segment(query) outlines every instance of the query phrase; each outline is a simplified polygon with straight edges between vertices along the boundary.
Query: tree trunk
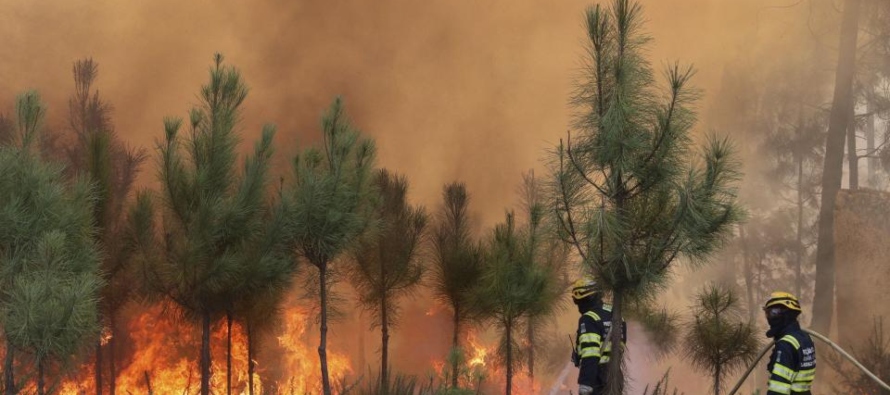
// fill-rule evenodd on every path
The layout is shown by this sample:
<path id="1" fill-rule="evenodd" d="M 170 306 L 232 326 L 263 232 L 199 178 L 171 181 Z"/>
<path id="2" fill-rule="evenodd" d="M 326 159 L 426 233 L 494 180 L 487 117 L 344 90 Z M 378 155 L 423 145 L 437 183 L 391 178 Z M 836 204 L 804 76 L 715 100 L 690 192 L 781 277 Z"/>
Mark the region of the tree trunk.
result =
<path id="1" fill-rule="evenodd" d="M 143 371 L 144 380 L 145 382 L 148 395 L 152 395 L 154 394 L 153 389 L 148 371 Z M 191 383 L 191 375 L 189 375 L 189 381 L 185 393 L 188 393 Z"/>
<path id="2" fill-rule="evenodd" d="M 381 369 L 380 371 L 381 389 L 389 389 L 388 372 L 388 344 L 389 336 L 387 310 L 387 302 L 385 294 L 381 299 L 381 330 L 382 340 L 381 359 Z"/>
<path id="3" fill-rule="evenodd" d="M 719 363 L 715 366 L 714 377 L 714 394 L 716 395 L 720 395 L 721 384 L 720 382 L 721 366 Z"/>
<path id="4" fill-rule="evenodd" d="M 367 327 L 365 323 L 364 314 L 363 310 L 359 311 L 359 315 L 358 320 L 359 324 L 358 339 L 358 346 L 359 350 L 358 365 L 359 369 L 365 369 L 366 367 L 370 370 L 369 366 L 366 359 L 366 351 L 365 328 Z"/>
<path id="5" fill-rule="evenodd" d="M 528 352 L 528 361 L 529 377 L 531 382 L 534 382 L 534 330 L 534 319 L 530 317 L 527 323 L 528 327 L 527 328 Z"/>
<path id="6" fill-rule="evenodd" d="M 614 293 L 612 311 L 612 327 L 608 342 L 611 342 L 611 348 L 610 359 L 607 365 L 607 375 L 605 391 L 606 395 L 624 395 L 624 376 L 622 371 L 623 355 L 623 349 L 621 341 L 622 335 L 623 293 L 615 291 Z"/>
<path id="7" fill-rule="evenodd" d="M 512 391 L 513 367 L 513 360 L 512 353 L 513 349 L 512 344 L 512 323 L 508 322 L 505 329 L 506 341 L 506 372 L 505 395 L 511 395 Z"/>
<path id="8" fill-rule="evenodd" d="M 210 344 L 211 318 L 209 310 L 205 309 L 202 313 L 202 333 L 201 356 L 201 395 L 210 395 L 210 375 L 211 361 Z"/>
<path id="9" fill-rule="evenodd" d="M 452 358 L 452 371 L 451 384 L 452 388 L 457 388 L 458 384 L 458 358 L 456 358 L 459 346 L 459 327 L 460 319 L 459 310 L 459 305 L 456 304 L 454 307 L 453 326 L 452 352 L 455 353 L 455 358 Z"/>
<path id="10" fill-rule="evenodd" d="M 227 365 L 226 372 L 226 391 L 227 395 L 232 395 L 232 374 L 231 376 L 232 368 L 232 325 L 233 319 L 231 311 L 226 311 L 227 337 L 227 350 L 226 361 Z"/>
<path id="11" fill-rule="evenodd" d="M 819 229 L 817 249 L 815 295 L 813 310 L 813 330 L 827 334 L 831 326 L 833 309 L 835 280 L 834 221 L 834 208 L 837 194 L 841 186 L 844 139 L 846 130 L 849 123 L 848 117 L 853 106 L 852 91 L 852 84 L 855 71 L 855 61 L 860 9 L 860 0 L 847 0 L 845 4 L 841 29 L 838 63 L 832 108 L 830 114 L 829 129 L 826 141 L 822 180 L 821 203 L 819 219 Z"/>
<path id="12" fill-rule="evenodd" d="M 874 113 L 875 109 L 871 99 L 866 102 L 866 110 L 868 114 L 865 123 L 864 130 L 866 141 L 866 152 L 868 156 L 866 163 L 867 165 L 867 181 L 870 187 L 874 187 L 876 179 L 876 172 L 878 165 L 875 149 L 875 118 Z"/>
<path id="13" fill-rule="evenodd" d="M 718 356 L 717 361 L 714 367 L 714 395 L 720 395 L 721 383 L 721 375 L 722 365 L 720 351 L 719 346 L 716 351 Z M 720 323 L 720 313 L 719 308 L 715 310 L 715 323 L 717 328 L 716 333 L 722 333 Z M 614 329 L 614 323 L 613 326 Z"/>
<path id="14" fill-rule="evenodd" d="M 45 395 L 45 365 L 44 358 L 38 356 L 37 360 L 38 368 L 37 395 Z"/>
<path id="15" fill-rule="evenodd" d="M 795 256 L 796 262 L 796 296 L 802 299 L 802 288 L 803 284 L 802 271 L 802 267 L 804 251 L 803 239 L 804 213 L 803 188 L 803 162 L 802 157 L 797 157 L 798 170 L 797 177 L 797 218 L 796 241 L 796 252 Z"/>
<path id="16" fill-rule="evenodd" d="M 96 348 L 95 365 L 94 369 L 95 373 L 95 379 L 96 395 L 102 395 L 103 384 L 102 381 L 102 347 L 101 334 L 99 339 L 96 343 Z"/>
<path id="17" fill-rule="evenodd" d="M 109 367 L 110 371 L 109 384 L 109 391 L 110 395 L 115 395 L 116 387 L 116 355 L 115 350 L 116 336 L 115 323 L 113 319 L 111 321 L 111 327 L 112 335 L 108 342 L 109 356 Z"/>
<path id="18" fill-rule="evenodd" d="M 748 244 L 744 225 L 738 226 L 743 259 L 743 274 L 744 278 L 748 309 L 748 322 L 753 323 L 755 322 L 755 313 L 756 305 L 754 293 L 754 279 L 753 266 L 748 248 Z"/>
<path id="19" fill-rule="evenodd" d="M 847 149 L 848 165 L 849 179 L 848 181 L 850 190 L 854 190 L 858 189 L 859 181 L 859 176 L 858 159 L 856 139 L 856 132 L 855 111 L 851 106 L 848 123 L 849 121 L 847 136 Z"/>
<path id="20" fill-rule="evenodd" d="M 318 265 L 320 285 L 321 319 L 320 326 L 320 344 L 318 348 L 318 352 L 320 359 L 321 372 L 322 376 L 323 395 L 332 395 L 326 355 L 327 325 L 327 319 L 326 270 L 326 263 Z"/>
<path id="21" fill-rule="evenodd" d="M 255 369 L 254 352 L 253 325 L 251 320 L 247 320 L 247 342 L 248 364 L 248 395 L 254 395 L 254 379 Z"/>
<path id="22" fill-rule="evenodd" d="M 17 394 L 14 379 L 14 347 L 10 339 L 6 338 L 6 354 L 4 364 L 4 379 L 6 391 L 5 392 L 6 395 L 13 395 Z"/>

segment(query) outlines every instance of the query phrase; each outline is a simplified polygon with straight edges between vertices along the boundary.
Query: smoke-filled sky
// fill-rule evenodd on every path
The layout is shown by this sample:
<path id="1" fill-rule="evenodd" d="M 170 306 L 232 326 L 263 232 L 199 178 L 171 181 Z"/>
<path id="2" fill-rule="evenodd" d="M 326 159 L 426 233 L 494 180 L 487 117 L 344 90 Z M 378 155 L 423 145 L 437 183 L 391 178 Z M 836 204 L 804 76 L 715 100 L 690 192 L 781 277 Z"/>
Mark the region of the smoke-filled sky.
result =
<path id="1" fill-rule="evenodd" d="M 467 183 L 480 224 L 487 227 L 502 218 L 504 210 L 518 204 L 517 188 L 523 172 L 533 168 L 543 175 L 543 155 L 568 131 L 572 112 L 568 102 L 585 53 L 583 13 L 592 0 L 523 1 L 511 0 L 380 0 L 368 1 L 346 0 L 186 0 L 0 0 L 0 112 L 10 112 L 15 94 L 36 88 L 49 104 L 48 124 L 57 130 L 66 126 L 68 97 L 73 90 L 72 63 L 89 56 L 99 63 L 98 89 L 103 98 L 114 106 L 113 120 L 117 133 L 133 146 L 154 149 L 154 142 L 163 135 L 164 116 L 186 116 L 206 78 L 215 51 L 241 70 L 250 89 L 241 126 L 245 144 L 257 137 L 262 123 L 276 123 L 278 162 L 283 165 L 300 145 L 317 141 L 319 117 L 336 95 L 342 95 L 354 124 L 378 142 L 379 164 L 408 176 L 414 202 L 437 208 L 443 183 L 459 180 Z M 649 49 L 651 63 L 657 68 L 676 61 L 693 64 L 699 70 L 694 82 L 704 92 L 698 133 L 722 126 L 734 110 L 730 103 L 715 102 L 713 97 L 732 98 L 735 87 L 722 85 L 728 74 L 749 73 L 760 76 L 787 59 L 795 37 L 812 33 L 802 32 L 815 0 L 642 0 L 648 31 L 654 39 Z M 153 180 L 153 170 L 146 165 L 142 181 Z M 750 143 L 744 136 L 735 136 L 742 145 Z"/>
<path id="2" fill-rule="evenodd" d="M 432 207 L 438 203 L 442 184 L 456 179 L 467 182 L 484 224 L 500 219 L 504 208 L 514 205 L 521 172 L 542 166 L 543 155 L 568 129 L 571 111 L 567 101 L 584 54 L 583 10 L 594 3 L 580 0 L 540 1 L 491 0 L 482 2 L 385 0 L 360 2 L 348 0 L 306 1 L 155 0 L 149 1 L 72 0 L 29 1 L 0 0 L 0 37 L 4 37 L 0 60 L 0 106 L 9 112 L 14 95 L 26 89 L 37 88 L 50 104 L 49 123 L 62 128 L 67 115 L 66 99 L 72 90 L 71 66 L 75 60 L 90 56 L 100 64 L 98 87 L 102 96 L 116 108 L 112 117 L 118 133 L 132 145 L 150 147 L 162 134 L 162 118 L 169 115 L 185 116 L 206 76 L 214 52 L 222 52 L 230 63 L 240 68 L 252 91 L 245 105 L 243 128 L 245 140 L 253 139 L 265 121 L 278 125 L 277 145 L 280 162 L 295 152 L 297 145 L 317 139 L 319 116 L 335 95 L 342 95 L 355 124 L 378 141 L 380 164 L 408 175 L 416 201 Z M 708 94 L 718 90 L 721 74 L 758 44 L 779 38 L 790 14 L 803 12 L 803 7 L 783 9 L 774 0 L 645 0 L 647 29 L 655 39 L 650 49 L 652 63 L 657 67 L 676 61 L 693 64 L 700 70 L 695 83 L 705 90 L 702 130 L 707 130 Z"/>

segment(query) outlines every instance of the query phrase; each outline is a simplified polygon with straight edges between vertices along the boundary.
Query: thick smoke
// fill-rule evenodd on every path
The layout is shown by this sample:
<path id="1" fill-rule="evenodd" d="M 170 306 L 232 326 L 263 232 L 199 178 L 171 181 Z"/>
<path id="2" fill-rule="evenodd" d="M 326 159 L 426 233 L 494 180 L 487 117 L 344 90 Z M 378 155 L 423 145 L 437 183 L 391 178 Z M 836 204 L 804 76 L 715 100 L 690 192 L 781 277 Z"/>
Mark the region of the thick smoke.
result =
<path id="1" fill-rule="evenodd" d="M 15 93 L 37 88 L 49 104 L 49 124 L 57 130 L 66 126 L 66 100 L 72 89 L 71 66 L 76 59 L 91 57 L 100 64 L 99 88 L 103 97 L 115 106 L 113 118 L 118 134 L 133 146 L 151 148 L 163 132 L 162 119 L 166 115 L 185 116 L 206 76 L 214 52 L 224 53 L 228 62 L 240 68 L 250 88 L 242 124 L 245 143 L 256 137 L 263 122 L 278 124 L 277 159 L 282 165 L 301 146 L 318 139 L 318 117 L 336 95 L 342 95 L 354 123 L 378 142 L 380 165 L 409 176 L 413 201 L 437 209 L 443 183 L 458 180 L 466 182 L 473 197 L 472 210 L 477 213 L 480 233 L 518 203 L 517 189 L 522 171 L 542 168 L 542 155 L 566 133 L 572 113 L 568 102 L 584 53 L 583 9 L 593 3 L 579 0 L 551 2 L 503 0 L 473 1 L 346 0 L 310 1 L 155 0 L 149 1 L 73 0 L 24 1 L 0 0 L 0 37 L 4 37 L 0 60 L 0 110 L 9 112 Z M 814 17 L 806 8 L 818 0 L 778 3 L 774 0 L 648 0 L 643 2 L 651 36 L 650 58 L 656 67 L 676 61 L 693 64 L 700 70 L 694 82 L 704 93 L 698 130 L 734 134 L 746 156 L 756 158 L 756 147 L 745 139 L 745 126 L 732 123 L 738 108 L 727 99 L 746 94 L 742 86 L 733 86 L 727 76 L 739 72 L 761 77 L 785 62 Z M 424 321 L 428 306 L 407 306 L 403 325 L 394 332 L 393 356 L 411 366 L 426 363 L 426 354 L 440 354 L 447 346 L 448 325 Z M 376 333 L 366 333 L 368 364 L 373 365 Z M 573 331 L 574 313 L 560 319 L 560 334 Z M 746 188 L 763 183 L 756 168 L 746 180 Z M 419 358 L 408 354 L 430 338 L 435 338 Z M 662 373 L 650 368 L 641 382 L 652 381 Z M 671 297 L 678 308 L 685 308 L 688 298 Z M 155 174 L 147 167 L 142 182 L 151 183 Z"/>
<path id="2" fill-rule="evenodd" d="M 539 167 L 543 152 L 565 134 L 571 112 L 567 102 L 584 50 L 583 9 L 592 3 L 574 0 L 552 4 L 500 0 L 486 3 L 396 1 L 354 2 L 343 0 L 320 2 L 153 1 L 149 2 L 73 1 L 22 2 L 3 0 L 0 35 L 6 37 L 0 69 L 0 101 L 8 109 L 15 93 L 35 87 L 49 100 L 51 122 L 64 125 L 65 100 L 71 89 L 70 66 L 77 59 L 90 56 L 100 63 L 99 89 L 115 107 L 114 120 L 118 133 L 133 145 L 150 147 L 162 134 L 163 116 L 186 116 L 216 50 L 241 69 L 251 89 L 243 122 L 245 141 L 257 135 L 261 123 L 270 122 L 279 126 L 277 151 L 283 157 L 317 138 L 318 117 L 335 95 L 342 95 L 356 124 L 379 142 L 381 164 L 408 175 L 416 201 L 434 206 L 444 181 L 465 180 L 487 225 L 517 200 L 514 191 L 524 169 Z M 656 67 L 675 60 L 696 65 L 700 71 L 696 84 L 707 92 L 713 92 L 725 67 L 751 49 L 751 40 L 767 34 L 772 15 L 753 1 L 685 0 L 644 2 L 652 37 L 651 58 Z"/>

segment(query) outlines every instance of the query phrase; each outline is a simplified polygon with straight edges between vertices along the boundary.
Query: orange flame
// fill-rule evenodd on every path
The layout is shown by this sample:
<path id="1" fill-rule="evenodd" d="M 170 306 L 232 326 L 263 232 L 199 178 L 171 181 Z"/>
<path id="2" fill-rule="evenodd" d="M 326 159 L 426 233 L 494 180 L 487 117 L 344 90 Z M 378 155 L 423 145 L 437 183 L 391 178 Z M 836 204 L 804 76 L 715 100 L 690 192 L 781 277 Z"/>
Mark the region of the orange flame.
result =
<path id="1" fill-rule="evenodd" d="M 191 326 L 178 324 L 161 306 L 152 306 L 129 320 L 126 330 L 131 341 L 128 348 L 136 351 L 130 358 L 120 361 L 116 383 L 119 393 L 148 393 L 163 394 L 197 394 L 200 387 L 200 373 L 197 361 L 200 344 L 200 332 Z M 316 394 L 321 392 L 321 378 L 317 347 L 317 334 L 313 329 L 311 313 L 299 307 L 286 309 L 282 315 L 282 331 L 276 339 L 279 359 L 265 365 L 267 370 L 274 366 L 278 375 L 274 378 L 278 394 Z M 459 380 L 463 388 L 476 388 L 481 386 L 484 392 L 501 392 L 505 384 L 505 372 L 491 360 L 496 342 L 485 340 L 478 332 L 470 331 L 463 340 L 469 374 L 462 374 Z M 240 323 L 232 323 L 232 389 L 235 394 L 248 395 L 248 366 L 246 334 Z M 213 359 L 211 385 L 213 393 L 226 393 L 226 327 L 224 322 L 214 327 L 211 337 Z M 61 395 L 77 395 L 95 393 L 92 362 L 87 362 L 72 376 L 58 388 Z M 344 354 L 333 351 L 328 347 L 328 366 L 332 383 L 353 373 L 349 358 Z M 538 395 L 541 390 L 540 382 L 531 379 L 525 371 L 517 371 L 513 378 L 513 393 L 519 395 Z M 254 380 L 256 393 L 266 392 L 261 380 L 264 371 L 258 363 Z M 440 378 L 447 368 L 445 360 L 432 360 L 431 365 Z M 104 332 L 99 340 L 105 342 L 111 339 L 111 332 Z M 27 388 L 33 388 L 33 383 L 28 383 Z"/>
<path id="2" fill-rule="evenodd" d="M 468 348 L 472 355 L 472 358 L 469 359 L 468 363 L 470 367 L 478 366 L 485 367 L 486 365 L 486 356 L 489 354 L 490 348 L 485 346 L 481 344 L 477 341 L 476 336 L 474 332 L 470 332 L 467 338 Z"/>
<path id="3" fill-rule="evenodd" d="M 307 347 L 307 345 L 299 340 L 306 331 L 308 324 L 307 314 L 296 310 L 285 311 L 285 335 L 278 337 L 279 344 L 287 351 L 285 359 L 290 377 L 286 377 L 288 393 L 320 393 L 322 388 L 321 382 L 320 367 L 316 349 Z M 328 352 L 328 365 L 329 375 L 332 381 L 351 372 L 351 366 L 348 358 L 342 354 Z"/>
<path id="4" fill-rule="evenodd" d="M 159 306 L 152 306 L 130 321 L 127 327 L 135 352 L 129 361 L 123 361 L 122 369 L 117 372 L 116 386 L 118 393 L 148 393 L 149 385 L 154 394 L 196 394 L 200 387 L 200 374 L 197 360 L 200 344 L 200 332 L 186 325 L 179 325 Z M 308 312 L 293 307 L 283 314 L 284 333 L 277 340 L 285 352 L 283 365 L 279 368 L 287 381 L 279 384 L 279 393 L 321 393 L 320 363 L 315 347 L 307 343 L 311 340 L 318 340 L 313 336 L 304 336 L 310 321 Z M 240 324 L 232 323 L 232 393 L 243 395 L 248 393 L 248 366 L 246 334 Z M 225 393 L 226 383 L 226 327 L 224 323 L 215 327 L 211 337 L 211 350 L 213 361 L 211 368 L 211 387 L 213 393 Z M 92 363 L 85 363 L 77 373 L 76 377 L 63 382 L 59 388 L 59 395 L 73 395 L 96 393 Z M 351 373 L 351 368 L 348 358 L 344 354 L 328 351 L 328 363 L 331 381 Z M 262 383 L 258 373 L 254 377 L 255 393 L 261 393 Z M 111 335 L 103 333 L 101 340 L 107 342 Z"/>

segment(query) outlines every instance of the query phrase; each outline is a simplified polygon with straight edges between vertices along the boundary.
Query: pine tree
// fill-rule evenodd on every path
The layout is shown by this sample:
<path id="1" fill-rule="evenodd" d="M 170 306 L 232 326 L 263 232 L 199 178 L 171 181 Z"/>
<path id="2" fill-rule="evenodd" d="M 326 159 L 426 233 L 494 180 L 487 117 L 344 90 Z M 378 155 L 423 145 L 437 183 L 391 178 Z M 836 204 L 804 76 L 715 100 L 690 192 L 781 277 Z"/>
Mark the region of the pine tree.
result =
<path id="1" fill-rule="evenodd" d="M 223 57 L 217 54 L 210 72 L 210 82 L 201 89 L 201 104 L 190 111 L 190 134 L 184 142 L 180 136 L 181 120 L 172 118 L 165 119 L 165 141 L 158 143 L 163 227 L 163 239 L 156 242 L 159 246 L 143 251 L 154 259 L 147 259 L 143 272 L 154 293 L 175 304 L 183 316 L 200 323 L 202 335 L 200 363 L 202 395 L 209 395 L 211 370 L 210 339 L 211 324 L 222 316 L 231 305 L 231 290 L 239 287 L 253 269 L 244 263 L 262 234 L 262 226 L 267 211 L 265 193 L 274 127 L 265 126 L 252 156 L 245 158 L 241 173 L 236 166 L 237 125 L 241 106 L 248 92 L 235 68 L 223 65 Z M 153 206 L 143 195 L 139 199 L 136 216 L 143 222 Z"/>
<path id="2" fill-rule="evenodd" d="M 867 158 L 867 178 L 870 188 L 881 189 L 887 184 L 878 176 L 879 164 L 879 158 L 887 146 L 887 136 L 883 136 L 882 141 L 876 141 L 878 128 L 876 124 L 879 119 L 887 119 L 890 114 L 890 91 L 883 84 L 890 75 L 890 44 L 887 39 L 890 32 L 890 4 L 880 0 L 867 0 L 864 4 L 862 27 L 859 33 L 863 35 L 861 40 L 865 43 L 862 47 L 864 50 L 857 66 L 860 89 L 862 98 L 865 104 L 866 112 L 862 118 L 862 126 L 866 143 L 866 149 L 858 156 Z"/>
<path id="3" fill-rule="evenodd" d="M 569 284 L 567 270 L 570 248 L 554 236 L 553 215 L 548 215 L 543 186 L 532 171 L 523 175 L 523 182 L 520 189 L 522 204 L 527 223 L 524 235 L 524 247 L 532 265 L 540 269 L 546 276 L 547 288 L 550 292 L 557 293 L 568 288 Z M 551 318 L 563 309 L 565 299 L 554 295 L 548 295 L 546 303 L 527 313 L 525 318 L 526 326 L 524 335 L 526 346 L 524 351 L 527 358 L 526 366 L 531 380 L 535 379 L 536 351 L 543 350 L 547 337 L 554 335 L 545 331 Z"/>
<path id="4" fill-rule="evenodd" d="M 399 313 L 399 298 L 410 294 L 415 291 L 423 273 L 420 257 L 427 220 L 427 215 L 422 207 L 412 207 L 408 202 L 408 182 L 406 178 L 383 169 L 375 173 L 374 184 L 380 196 L 380 200 L 375 211 L 376 229 L 360 240 L 353 254 L 354 265 L 351 269 L 352 282 L 357 290 L 361 304 L 373 315 L 373 326 L 381 329 L 381 361 L 378 388 L 386 393 L 390 384 L 388 372 L 389 364 L 389 344 L 390 330 L 398 323 Z"/>
<path id="5" fill-rule="evenodd" d="M 68 153 L 71 163 L 68 173 L 78 173 L 89 177 L 95 187 L 97 200 L 93 214 L 97 228 L 96 241 L 102 250 L 102 272 L 105 285 L 102 290 L 100 309 L 103 331 L 107 331 L 108 339 L 104 348 L 101 339 L 96 339 L 95 364 L 95 383 L 97 395 L 101 395 L 104 389 L 103 378 L 103 354 L 107 354 L 109 367 L 109 392 L 114 395 L 116 372 L 115 364 L 116 318 L 119 310 L 131 298 L 133 289 L 131 285 L 135 275 L 129 262 L 134 250 L 132 244 L 121 242 L 120 237 L 126 226 L 126 203 L 141 164 L 145 158 L 144 151 L 130 148 L 123 144 L 116 135 L 110 121 L 111 106 L 102 100 L 92 86 L 98 75 L 98 65 L 91 59 L 76 61 L 73 68 L 75 91 L 69 100 L 69 123 L 77 139 Z"/>
<path id="6" fill-rule="evenodd" d="M 793 110 L 794 114 L 788 114 L 788 106 L 778 105 L 769 107 L 775 109 L 781 109 L 786 111 L 777 110 L 774 119 L 794 119 L 794 121 L 785 123 L 777 122 L 771 129 L 764 144 L 765 151 L 771 155 L 775 164 L 770 175 L 789 183 L 793 192 L 795 225 L 794 234 L 795 239 L 793 251 L 795 271 L 795 296 L 804 297 L 804 266 L 810 255 L 807 246 L 814 226 L 809 208 L 818 207 L 819 192 L 818 188 L 819 168 L 823 158 L 824 140 L 824 123 L 820 116 L 813 114 L 808 117 L 803 114 L 802 103 L 798 102 Z M 776 207 L 771 207 L 767 210 L 772 210 Z"/>
<path id="7" fill-rule="evenodd" d="M 560 144 L 552 158 L 552 202 L 556 208 L 561 237 L 576 249 L 584 267 L 596 276 L 613 294 L 613 322 L 622 322 L 626 302 L 651 297 L 667 281 L 667 275 L 679 256 L 700 263 L 721 244 L 741 215 L 733 186 L 739 175 L 729 142 L 712 138 L 701 154 L 703 165 L 694 164 L 689 131 L 696 121 L 692 106 L 697 94 L 687 86 L 693 74 L 692 68 L 671 67 L 667 70 L 668 92 L 660 96 L 654 88 L 654 79 L 643 50 L 649 39 L 642 31 L 642 9 L 638 3 L 627 0 L 615 0 L 610 10 L 597 6 L 586 13 L 589 44 L 589 63 L 575 99 L 578 110 L 577 135 Z M 607 394 L 623 394 L 621 330 L 613 332 L 609 341 L 613 345 L 608 370 Z"/>
<path id="8" fill-rule="evenodd" d="M 258 349 L 258 345 L 262 343 L 263 338 L 273 333 L 276 326 L 280 321 L 281 307 L 286 295 L 287 286 L 291 284 L 289 280 L 279 284 L 276 277 L 265 290 L 254 292 L 248 297 L 240 299 L 236 306 L 234 315 L 239 318 L 246 332 L 245 338 L 247 351 L 248 367 L 248 394 L 253 395 L 260 392 L 256 389 L 255 379 L 257 375 L 256 369 L 257 365 L 256 361 Z"/>
<path id="9" fill-rule="evenodd" d="M 482 249 L 472 238 L 469 211 L 470 197 L 463 183 L 451 183 L 443 187 L 443 206 L 438 216 L 433 235 L 434 256 L 431 275 L 433 292 L 439 300 L 450 308 L 453 315 L 453 324 L 450 378 L 452 388 L 456 388 L 458 384 L 460 346 L 459 338 L 465 324 L 477 317 L 472 303 L 468 298 L 479 282 L 482 271 Z"/>
<path id="10" fill-rule="evenodd" d="M 551 311 L 564 290 L 553 281 L 554 276 L 551 268 L 536 263 L 530 244 L 532 230 L 535 224 L 525 229 L 517 229 L 513 212 L 508 212 L 505 221 L 496 226 L 486 249 L 484 269 L 482 273 L 479 286 L 473 292 L 473 302 L 489 321 L 493 323 L 500 336 L 498 351 L 499 360 L 505 369 L 506 381 L 505 394 L 510 395 L 512 391 L 512 381 L 517 369 L 522 363 L 519 353 L 519 335 L 522 330 L 521 324 L 530 317 L 540 317 Z"/>
<path id="11" fill-rule="evenodd" d="M 729 287 L 710 284 L 698 293 L 692 311 L 692 315 L 685 324 L 687 329 L 684 341 L 685 357 L 690 360 L 695 368 L 708 372 L 713 380 L 714 395 L 719 395 L 725 385 L 727 376 L 751 363 L 757 356 L 760 346 L 754 324 L 745 320 L 735 292 Z"/>
<path id="12" fill-rule="evenodd" d="M 861 12 L 860 8 L 861 0 L 846 0 L 844 6 L 839 42 L 839 52 L 832 105 L 829 117 L 829 126 L 825 143 L 825 154 L 821 182 L 819 225 L 816 254 L 816 276 L 812 326 L 814 330 L 827 334 L 831 326 L 835 295 L 834 211 L 837 194 L 840 189 L 843 172 L 844 142 L 854 109 L 853 83 L 856 66 L 858 28 Z"/>
<path id="13" fill-rule="evenodd" d="M 35 357 L 37 376 L 37 393 L 42 395 L 46 392 L 45 375 L 48 365 L 54 361 L 63 362 L 72 356 L 98 332 L 98 294 L 103 282 L 99 274 L 99 250 L 94 241 L 93 211 L 95 200 L 91 185 L 83 179 L 67 184 L 62 167 L 43 160 L 37 148 L 44 111 L 37 93 L 28 92 L 17 99 L 17 123 L 12 145 L 0 146 L 0 251 L 4 251 L 0 259 L 0 317 L 7 344 L 7 354 L 4 369 L 7 395 L 18 393 L 13 373 L 14 354 L 18 350 L 29 352 Z"/>
<path id="14" fill-rule="evenodd" d="M 254 390 L 255 358 L 258 338 L 262 335 L 270 332 L 276 322 L 281 304 L 296 269 L 296 261 L 292 259 L 288 248 L 287 221 L 281 205 L 269 203 L 263 209 L 262 221 L 251 222 L 253 236 L 242 244 L 242 252 L 238 261 L 242 273 L 236 285 L 229 289 L 226 296 L 227 351 L 226 390 L 229 395 L 232 390 L 232 325 L 234 321 L 239 321 L 246 332 L 246 346 L 248 354 L 248 388 L 251 395 Z"/>
<path id="15" fill-rule="evenodd" d="M 323 144 L 321 148 L 308 148 L 293 160 L 295 183 L 284 191 L 282 199 L 289 221 L 291 232 L 290 236 L 297 255 L 312 265 L 318 272 L 318 297 L 320 308 L 320 344 L 318 350 L 321 368 L 323 395 L 331 395 L 331 386 L 327 361 L 327 343 L 329 292 L 334 278 L 330 275 L 334 261 L 344 253 L 362 236 L 369 226 L 375 196 L 371 185 L 375 160 L 375 147 L 372 140 L 361 137 L 359 132 L 350 125 L 346 118 L 341 99 L 337 98 L 322 119 L 322 130 Z"/>

